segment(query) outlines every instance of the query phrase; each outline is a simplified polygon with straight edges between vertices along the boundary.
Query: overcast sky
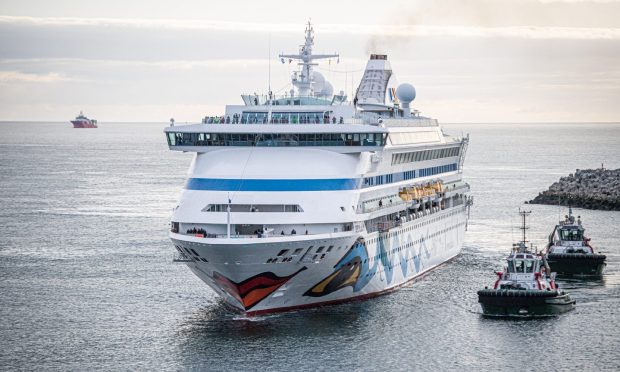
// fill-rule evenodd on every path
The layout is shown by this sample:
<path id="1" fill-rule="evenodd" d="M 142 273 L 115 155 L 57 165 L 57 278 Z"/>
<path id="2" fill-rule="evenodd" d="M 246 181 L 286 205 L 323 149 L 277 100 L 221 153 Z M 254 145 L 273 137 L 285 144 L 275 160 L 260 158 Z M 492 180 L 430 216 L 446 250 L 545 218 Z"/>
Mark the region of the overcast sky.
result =
<path id="1" fill-rule="evenodd" d="M 267 1 L 101 0 L 12 1 L 0 0 L 0 120 L 69 120 L 81 110 L 100 121 L 166 121 L 172 116 L 180 122 L 197 121 L 207 114 L 222 114 L 226 104 L 241 104 L 240 94 L 268 91 L 269 41 L 271 37 L 271 83 L 274 90 L 286 91 L 294 65 L 281 65 L 276 57 L 279 52 L 296 52 L 303 39 L 304 24 L 310 17 L 316 29 L 315 52 L 340 52 L 340 64 L 324 62 L 318 67 L 337 91 L 355 89 L 370 52 L 387 53 L 399 81 L 413 83 L 418 93 L 414 106 L 425 114 L 446 122 L 620 121 L 620 0 L 443 0 Z"/>

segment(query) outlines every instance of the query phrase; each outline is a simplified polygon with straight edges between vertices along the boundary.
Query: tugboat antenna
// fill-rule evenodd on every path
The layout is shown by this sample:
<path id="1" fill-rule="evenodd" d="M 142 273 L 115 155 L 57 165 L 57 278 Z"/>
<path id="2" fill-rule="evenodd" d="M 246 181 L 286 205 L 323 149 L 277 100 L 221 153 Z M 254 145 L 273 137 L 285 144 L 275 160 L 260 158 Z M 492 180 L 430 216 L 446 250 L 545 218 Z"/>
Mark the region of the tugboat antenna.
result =
<path id="1" fill-rule="evenodd" d="M 561 197 L 562 196 L 558 195 L 558 223 L 561 223 Z"/>
<path id="2" fill-rule="evenodd" d="M 522 230 L 523 237 L 522 242 L 525 246 L 528 241 L 526 239 L 526 230 L 529 229 L 526 224 L 526 219 L 529 214 L 531 214 L 531 211 L 523 211 L 519 209 L 519 214 L 521 215 L 522 219 L 522 225 L 520 229 Z"/>

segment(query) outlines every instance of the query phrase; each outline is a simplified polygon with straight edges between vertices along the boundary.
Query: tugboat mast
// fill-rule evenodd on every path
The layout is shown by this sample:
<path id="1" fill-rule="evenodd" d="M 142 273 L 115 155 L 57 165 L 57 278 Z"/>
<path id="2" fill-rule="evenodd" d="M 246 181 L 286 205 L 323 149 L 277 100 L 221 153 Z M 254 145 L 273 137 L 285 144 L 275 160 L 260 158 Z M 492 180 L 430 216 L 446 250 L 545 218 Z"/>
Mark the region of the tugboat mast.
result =
<path id="1" fill-rule="evenodd" d="M 522 219 L 522 223 L 520 229 L 521 231 L 522 229 L 522 239 L 520 242 L 519 246 L 523 248 L 524 249 L 526 248 L 529 241 L 526 240 L 526 232 L 529 228 L 526 224 L 526 219 L 529 214 L 531 214 L 531 211 L 523 211 L 519 209 L 519 213 Z"/>

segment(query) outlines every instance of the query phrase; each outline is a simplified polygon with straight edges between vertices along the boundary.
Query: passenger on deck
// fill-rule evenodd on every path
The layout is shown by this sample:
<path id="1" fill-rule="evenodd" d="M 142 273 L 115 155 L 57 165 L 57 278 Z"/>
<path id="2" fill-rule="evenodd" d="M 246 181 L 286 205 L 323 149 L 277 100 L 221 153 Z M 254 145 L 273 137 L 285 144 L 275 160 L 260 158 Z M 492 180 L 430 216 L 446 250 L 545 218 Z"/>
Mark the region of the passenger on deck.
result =
<path id="1" fill-rule="evenodd" d="M 295 235 L 296 234 L 296 230 L 294 228 L 291 232 L 291 235 Z"/>

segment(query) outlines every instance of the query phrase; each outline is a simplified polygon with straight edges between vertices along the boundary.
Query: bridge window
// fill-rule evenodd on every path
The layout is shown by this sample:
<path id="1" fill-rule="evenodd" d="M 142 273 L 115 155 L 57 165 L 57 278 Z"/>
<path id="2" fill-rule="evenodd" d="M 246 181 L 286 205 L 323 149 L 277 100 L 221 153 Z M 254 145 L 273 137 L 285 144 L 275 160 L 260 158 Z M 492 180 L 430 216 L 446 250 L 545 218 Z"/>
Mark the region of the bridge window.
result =
<path id="1" fill-rule="evenodd" d="M 385 145 L 386 135 L 381 133 L 197 133 L 167 132 L 167 138 L 169 146 L 244 146 L 275 147 L 298 146 L 371 146 L 373 147 Z"/>
<path id="2" fill-rule="evenodd" d="M 577 229 L 560 229 L 559 231 L 560 239 L 564 241 L 582 241 L 583 239 L 583 230 Z"/>

